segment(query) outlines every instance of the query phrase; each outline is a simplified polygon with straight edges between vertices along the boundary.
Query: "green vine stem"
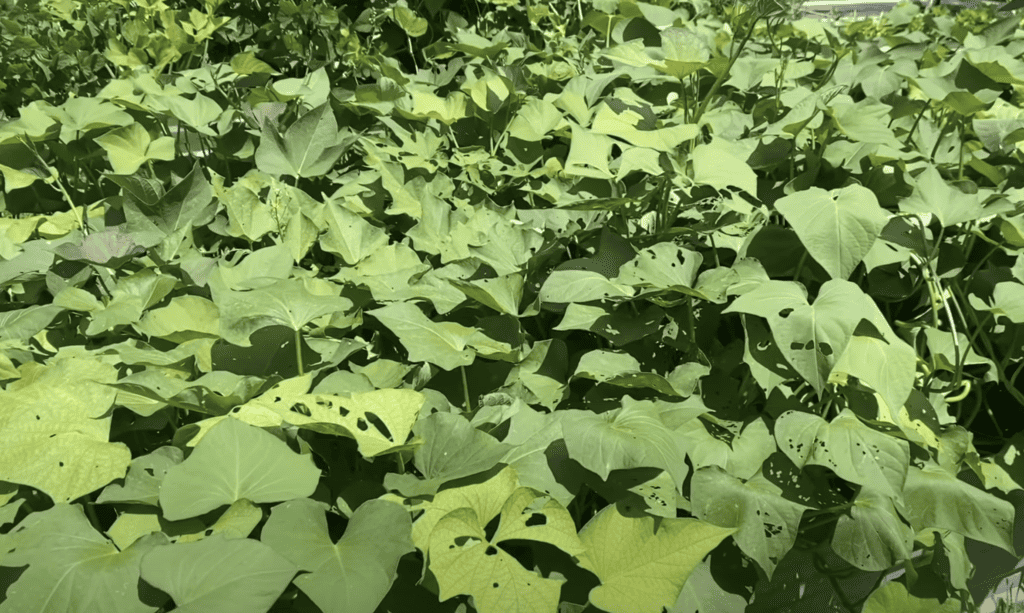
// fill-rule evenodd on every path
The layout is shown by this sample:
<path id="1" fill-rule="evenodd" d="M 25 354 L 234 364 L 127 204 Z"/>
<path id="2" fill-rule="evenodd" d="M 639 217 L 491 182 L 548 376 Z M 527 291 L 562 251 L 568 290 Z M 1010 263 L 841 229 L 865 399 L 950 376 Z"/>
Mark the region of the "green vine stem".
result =
<path id="1" fill-rule="evenodd" d="M 473 410 L 468 388 L 468 383 L 466 374 L 464 366 L 460 365 L 460 369 L 462 381 L 464 397 L 464 401 L 466 408 L 467 412 L 472 413 Z"/>
<path id="2" fill-rule="evenodd" d="M 176 434 L 179 428 L 179 421 L 176 406 L 172 404 L 169 408 L 168 413 L 168 422 L 172 429 L 172 432 Z M 187 416 L 187 409 L 186 414 Z"/>
<path id="3" fill-rule="evenodd" d="M 929 251 L 926 240 L 924 223 L 919 214 L 914 213 L 907 216 L 918 224 L 922 250 L 928 259 L 924 260 L 919 256 L 911 251 L 910 256 L 919 269 L 922 275 L 927 280 L 934 326 L 938 328 L 939 324 L 938 303 L 941 301 L 948 320 L 953 341 L 955 354 L 955 377 L 952 386 L 938 393 L 947 393 L 961 386 L 962 376 L 963 375 L 959 342 L 957 329 L 946 297 L 946 293 L 937 279 L 938 275 L 934 268 L 932 263 L 942 239 L 941 231 L 934 248 Z M 931 373 L 926 376 L 924 388 L 930 390 Z M 956 309 L 960 312 L 958 303 Z"/>
<path id="4" fill-rule="evenodd" d="M 1022 369 L 1024 369 L 1024 361 L 1022 361 L 1010 379 L 1010 385 L 1015 388 L 1016 380 Z"/>
<path id="5" fill-rule="evenodd" d="M 729 76 L 731 69 L 737 60 L 744 47 L 751 37 L 758 21 L 769 13 L 766 11 L 762 11 L 755 14 L 744 34 L 739 46 L 734 53 L 731 52 L 728 64 L 723 72 L 719 74 L 708 93 L 704 98 L 694 114 L 691 123 L 697 124 L 713 98 Z M 692 153 L 693 141 L 690 141 L 690 150 Z"/>
<path id="6" fill-rule="evenodd" d="M 972 327 L 968 325 L 963 313 L 960 309 L 957 301 L 952 301 L 960 321 L 966 334 L 967 342 L 967 350 L 973 350 L 977 353 L 976 345 L 978 345 L 977 340 L 979 335 L 982 331 L 982 327 L 976 327 L 972 332 L 967 332 Z M 1011 354 L 1005 357 L 999 363 L 1000 367 L 1007 368 L 1007 362 Z M 988 317 L 994 317 L 990 312 L 986 312 L 985 316 L 983 316 L 983 320 L 987 322 Z M 1015 336 L 1011 344 L 1016 343 L 1016 332 L 1017 328 L 1015 328 Z"/>
<path id="7" fill-rule="evenodd" d="M 805 250 L 801 256 L 798 262 L 794 275 L 793 280 L 796 281 L 798 280 L 801 273 L 805 261 L 808 254 L 809 253 Z"/>
<path id="8" fill-rule="evenodd" d="M 800 533 L 805 534 L 821 527 L 829 524 L 838 520 L 842 515 L 841 511 L 853 506 L 853 502 L 846 504 L 819 511 L 807 511 L 807 513 L 816 512 L 820 514 L 813 517 L 813 521 L 809 522 L 808 525 L 799 529 Z"/>
<path id="9" fill-rule="evenodd" d="M 106 267 L 98 264 L 92 266 L 101 282 L 97 285 L 106 295 L 107 299 L 112 299 L 114 291 L 116 290 L 117 284 Z"/>
<path id="10" fill-rule="evenodd" d="M 801 381 L 799 385 L 793 390 L 792 397 L 799 398 L 802 394 L 802 392 L 807 385 L 807 381 Z"/>
<path id="11" fill-rule="evenodd" d="M 816 92 L 827 83 L 828 83 L 834 74 L 837 68 L 839 63 L 846 54 L 845 52 L 841 54 L 837 54 L 827 72 L 820 78 L 818 80 L 814 81 L 815 85 L 812 89 L 812 91 Z"/>
<path id="12" fill-rule="evenodd" d="M 84 235 L 88 235 L 88 228 L 83 222 L 83 211 L 77 207 L 73 200 L 66 190 L 61 182 L 59 173 L 46 162 L 38 152 L 33 143 L 32 144 L 25 133 L 19 135 L 26 146 L 31 150 L 35 157 L 44 167 L 48 171 L 49 179 L 45 181 L 48 184 L 55 184 L 63 196 L 70 206 L 80 229 Z"/>
<path id="13" fill-rule="evenodd" d="M 985 400 L 980 390 L 976 397 L 975 403 L 968 418 L 962 422 L 967 428 L 974 421 L 980 410 L 982 405 Z M 958 406 L 957 410 L 957 414 L 956 418 L 959 423 L 961 419 L 962 408 Z"/>
<path id="14" fill-rule="evenodd" d="M 918 124 L 926 110 L 930 108 L 928 104 L 923 104 L 921 110 L 917 115 L 913 124 L 904 141 L 904 145 L 908 145 Z"/>
<path id="15" fill-rule="evenodd" d="M 855 504 L 852 502 L 846 503 L 822 509 L 810 509 L 805 511 L 804 515 L 811 515 L 813 518 L 821 515 L 839 513 L 851 508 Z"/>
<path id="16" fill-rule="evenodd" d="M 955 396 L 946 396 L 946 402 L 951 404 L 962 401 L 969 395 L 972 388 L 971 385 L 971 380 L 965 380 L 962 384 L 962 389 L 961 393 Z"/>
<path id="17" fill-rule="evenodd" d="M 850 601 L 845 592 L 838 583 L 838 579 L 845 579 L 860 570 L 852 566 L 846 569 L 839 569 L 829 566 L 823 552 L 829 548 L 828 543 L 823 543 L 822 547 L 812 550 L 812 558 L 815 570 L 825 577 L 833 588 L 833 592 L 847 610 L 855 610 L 854 603 Z"/>
<path id="18" fill-rule="evenodd" d="M 1007 378 L 1003 368 L 996 368 L 996 375 L 1007 391 L 1020 403 L 1024 406 L 1024 397 L 1013 385 Z M 986 355 L 996 355 L 986 332 L 979 336 L 986 348 Z M 996 428 L 998 434 L 1002 437 L 1003 433 L 995 419 L 990 407 L 986 405 L 986 409 Z M 967 313 L 975 326 L 980 327 L 980 323 L 974 313 L 970 309 Z M 951 286 L 952 291 L 959 296 L 960 300 L 965 300 L 965 298 L 960 290 L 955 286 Z"/>
<path id="19" fill-rule="evenodd" d="M 668 231 L 674 223 L 677 216 L 677 207 L 674 206 L 670 214 L 669 209 L 669 204 L 670 182 L 665 175 L 659 183 L 656 193 L 660 194 L 656 216 L 656 226 L 655 235 L 660 236 Z"/>
<path id="20" fill-rule="evenodd" d="M 935 278 L 935 272 L 929 263 L 920 262 L 918 257 L 912 253 L 910 257 L 914 258 L 927 282 L 931 299 L 930 304 L 933 315 L 933 322 L 936 330 L 940 324 L 938 310 L 939 302 L 943 305 L 949 323 L 953 341 L 955 356 L 954 360 L 955 370 L 955 379 L 952 385 L 944 390 L 931 390 L 941 393 L 948 392 L 960 386 L 962 378 L 962 371 L 961 354 L 957 329 L 946 297 L 946 293 Z M 930 374 L 926 381 L 925 388 L 930 389 Z"/>
<path id="21" fill-rule="evenodd" d="M 298 373 L 300 376 L 304 375 L 304 371 L 301 353 L 301 339 L 300 332 L 297 328 L 294 332 L 295 347 L 295 351 L 297 363 Z"/>
<path id="22" fill-rule="evenodd" d="M 783 56 L 780 68 L 774 75 L 775 79 L 775 104 L 776 112 L 780 111 L 780 99 L 781 89 L 780 85 L 784 78 L 784 77 L 788 63 L 788 54 Z M 792 164 L 792 158 L 790 160 Z"/>
<path id="23" fill-rule="evenodd" d="M 930 564 L 934 556 L 934 548 L 929 548 L 921 550 L 915 550 L 910 557 L 896 564 L 881 572 L 878 577 L 872 590 L 865 595 L 864 600 L 865 600 L 882 585 L 881 584 L 890 573 L 901 570 L 913 569 L 916 575 L 916 566 L 924 567 Z"/>
<path id="24" fill-rule="evenodd" d="M 693 297 L 687 294 L 686 299 L 686 308 L 688 332 L 688 340 L 695 348 L 697 345 L 695 326 L 695 321 L 692 304 Z"/>
<path id="25" fill-rule="evenodd" d="M 955 122 L 948 121 L 949 115 L 943 113 L 943 126 L 936 140 L 930 155 L 929 158 L 933 160 L 942 141 L 947 132 L 952 128 L 957 127 Z"/>
<path id="26" fill-rule="evenodd" d="M 838 399 L 833 390 L 831 385 L 826 385 L 823 390 L 822 393 L 815 406 L 814 411 L 816 413 L 822 417 L 827 419 L 828 414 L 834 409 L 838 415 L 838 411 L 836 407 Z"/>

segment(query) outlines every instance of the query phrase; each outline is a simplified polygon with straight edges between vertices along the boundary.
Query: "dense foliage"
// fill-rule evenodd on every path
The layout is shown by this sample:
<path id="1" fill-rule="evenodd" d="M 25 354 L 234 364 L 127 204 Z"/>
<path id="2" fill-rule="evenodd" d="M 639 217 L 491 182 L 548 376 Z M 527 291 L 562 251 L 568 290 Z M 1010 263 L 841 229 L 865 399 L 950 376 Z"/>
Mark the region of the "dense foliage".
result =
<path id="1" fill-rule="evenodd" d="M 383 0 L 364 4 L 315 0 L 0 0 L 0 535 L 0 567 L 9 583 L 0 611 L 418 611 L 798 612 L 971 611 L 1021 557 L 1024 435 L 1012 432 L 1024 403 L 1024 171 L 1024 15 L 987 6 L 963 9 L 903 3 L 882 17 L 829 23 L 800 18 L 800 7 L 774 2 L 587 0 Z"/>

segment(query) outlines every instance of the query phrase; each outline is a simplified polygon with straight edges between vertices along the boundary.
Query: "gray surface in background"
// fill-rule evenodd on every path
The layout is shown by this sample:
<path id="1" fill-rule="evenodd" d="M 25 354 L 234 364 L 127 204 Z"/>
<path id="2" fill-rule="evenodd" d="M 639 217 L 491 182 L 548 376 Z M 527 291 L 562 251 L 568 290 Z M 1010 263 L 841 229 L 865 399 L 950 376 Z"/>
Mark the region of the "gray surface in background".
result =
<path id="1" fill-rule="evenodd" d="M 862 2 L 855 0 L 833 1 L 811 0 L 802 4 L 802 13 L 804 17 L 815 17 L 828 18 L 833 7 L 840 17 L 851 16 L 875 16 L 887 13 L 898 5 L 898 1 L 882 2 Z M 997 2 L 981 0 L 922 0 L 921 4 L 926 9 L 937 5 L 976 8 L 987 5 L 997 9 L 1006 2 L 1001 1 Z"/>

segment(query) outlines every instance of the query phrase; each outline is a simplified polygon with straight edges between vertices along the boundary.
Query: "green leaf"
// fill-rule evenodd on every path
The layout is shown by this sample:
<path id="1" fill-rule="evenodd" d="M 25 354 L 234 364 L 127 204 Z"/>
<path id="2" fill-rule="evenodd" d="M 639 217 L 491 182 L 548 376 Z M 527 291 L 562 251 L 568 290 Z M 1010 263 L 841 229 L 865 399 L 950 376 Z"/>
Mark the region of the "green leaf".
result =
<path id="1" fill-rule="evenodd" d="M 192 100 L 179 96 L 168 96 L 164 98 L 168 110 L 179 120 L 202 134 L 209 136 L 216 136 L 216 132 L 209 128 L 209 124 L 218 120 L 224 111 L 214 100 L 198 92 Z"/>
<path id="2" fill-rule="evenodd" d="M 866 336 L 852 336 L 849 344 L 835 365 L 829 379 L 834 381 L 840 373 L 855 376 L 862 383 L 877 391 L 889 408 L 892 414 L 896 414 L 904 406 L 914 387 L 917 362 L 916 353 L 913 347 L 893 335 L 893 342 Z"/>
<path id="3" fill-rule="evenodd" d="M 593 379 L 606 384 L 630 388 L 647 387 L 670 396 L 680 396 L 685 395 L 680 391 L 674 389 L 670 382 L 658 374 L 644 371 L 638 361 L 630 354 L 599 350 L 595 350 L 587 353 L 582 356 L 573 377 Z"/>
<path id="4" fill-rule="evenodd" d="M 643 147 L 666 153 L 675 151 L 684 141 L 694 140 L 700 133 L 699 125 L 692 124 L 683 124 L 657 129 L 637 129 L 643 117 L 634 111 L 627 108 L 617 114 L 608 104 L 603 104 L 598 107 L 590 130 L 596 133 L 619 137 L 638 148 Z M 546 121 L 538 114 L 546 108 L 540 106 L 540 102 L 532 98 L 527 109 L 533 109 L 533 113 L 520 112 L 510 129 L 512 134 L 525 140 L 541 140 L 547 131 L 554 127 L 561 119 L 552 117 Z M 543 127 L 544 131 L 533 136 L 529 133 L 537 127 Z M 655 166 L 653 175 L 661 172 L 660 167 Z M 628 148 L 625 153 L 636 150 Z M 511 130 L 519 127 L 519 132 Z M 542 103 L 552 107 L 551 103 Z"/>
<path id="5" fill-rule="evenodd" d="M 207 607 L 216 610 L 268 611 L 290 583 L 298 570 L 293 564 L 259 541 L 248 538 L 228 538 L 223 532 L 192 542 L 180 542 L 157 548 L 141 559 L 141 576 L 145 582 L 172 596 L 176 608 L 184 610 L 201 610 Z"/>
<path id="6" fill-rule="evenodd" d="M 1016 557 L 1013 541 L 1015 510 L 1013 504 L 977 488 L 959 479 L 933 461 L 926 461 L 924 469 L 910 465 L 903 494 L 908 518 L 915 530 L 931 527 L 950 530 L 971 538 L 1003 549 Z"/>
<path id="7" fill-rule="evenodd" d="M 159 491 L 163 476 L 169 468 L 181 463 L 184 457 L 183 451 L 177 447 L 166 445 L 145 455 L 134 458 L 122 484 L 115 482 L 105 487 L 97 499 L 98 504 L 120 503 L 143 504 L 155 507 L 159 506 Z M 162 417 L 158 414 L 153 421 L 159 421 Z M 162 422 L 168 421 L 164 417 Z"/>
<path id="8" fill-rule="evenodd" d="M 888 215 L 880 206 L 873 192 L 860 185 L 852 185 L 840 189 L 828 191 L 815 187 L 786 196 L 776 201 L 775 206 L 794 229 L 808 252 L 829 274 L 832 279 L 848 279 L 856 267 L 866 256 L 888 222 Z"/>
<path id="9" fill-rule="evenodd" d="M 232 291 L 211 276 L 214 300 L 220 313 L 220 336 L 232 344 L 244 347 L 250 346 L 249 336 L 257 330 L 275 324 L 283 325 L 295 331 L 301 331 L 306 324 L 319 317 L 346 310 L 352 306 L 352 301 L 339 296 L 313 293 L 311 288 L 318 292 L 330 289 L 331 284 L 323 281 L 307 283 L 298 279 L 278 280 L 269 285 L 243 292 Z"/>
<path id="10" fill-rule="evenodd" d="M 18 578 L 15 584 L 8 587 L 3 609 L 14 611 L 30 611 L 48 608 L 39 603 L 65 603 L 81 610 L 116 611 L 127 613 L 146 613 L 154 610 L 154 606 L 140 602 L 138 587 L 140 583 L 140 562 L 149 554 L 170 544 L 167 535 L 159 531 L 144 535 L 121 550 L 90 524 L 80 505 L 58 504 L 49 509 L 32 513 L 31 519 L 21 522 L 17 531 L 12 531 L 5 546 L 9 551 L 4 556 L 5 563 L 28 568 Z"/>
<path id="11" fill-rule="evenodd" d="M 270 65 L 256 58 L 253 52 L 249 51 L 237 54 L 230 60 L 230 66 L 238 75 L 265 74 L 278 74 Z"/>
<path id="12" fill-rule="evenodd" d="M 135 173 L 142 165 L 151 160 L 173 160 L 175 156 L 174 139 L 165 135 L 152 140 L 146 129 L 136 122 L 128 126 L 113 130 L 93 140 L 107 151 L 108 159 L 115 173 L 126 175 Z"/>
<path id="13" fill-rule="evenodd" d="M 443 484 L 487 471 L 503 460 L 514 447 L 510 444 L 499 442 L 491 435 L 476 427 L 465 417 L 458 413 L 438 412 L 418 420 L 416 424 L 416 435 L 425 442 L 418 450 L 415 457 L 416 466 L 423 476 L 408 473 L 385 475 L 384 486 L 389 490 L 397 490 L 407 497 L 434 496 Z M 430 533 L 424 524 L 417 523 L 420 536 Z M 516 467 L 521 467 L 525 462 L 519 461 Z M 551 477 L 551 470 L 546 473 Z"/>
<path id="14" fill-rule="evenodd" d="M 66 355 L 51 360 L 47 365 L 35 364 L 30 378 L 24 379 L 0 392 L 0 479 L 36 488 L 60 505 L 90 493 L 123 476 L 131 459 L 131 452 L 124 443 L 109 443 L 110 421 L 101 418 L 113 405 L 116 391 L 102 384 L 114 382 L 118 375 L 114 367 L 96 360 Z"/>
<path id="15" fill-rule="evenodd" d="M 615 141 L 603 134 L 572 124 L 571 128 L 572 134 L 570 149 L 565 165 L 565 173 L 576 176 L 608 180 L 614 177 L 609 168 L 609 159 Z"/>
<path id="16" fill-rule="evenodd" d="M 260 170 L 272 175 L 285 175 L 299 177 L 313 177 L 325 175 L 332 169 L 334 164 L 358 137 L 350 132 L 348 138 L 338 132 L 336 120 L 328 102 L 308 112 L 288 128 L 283 137 L 268 124 L 264 124 L 260 143 L 255 152 L 255 161 Z"/>
<path id="17" fill-rule="evenodd" d="M 62 106 L 53 109 L 52 116 L 61 123 L 61 142 L 68 143 L 78 138 L 84 133 L 90 130 L 114 126 L 127 126 L 133 123 L 133 117 L 114 104 L 94 98 L 80 98 L 76 97 L 68 99 Z"/>
<path id="18" fill-rule="evenodd" d="M 330 79 L 324 67 L 320 68 L 302 78 L 293 78 L 276 80 L 272 85 L 273 90 L 287 99 L 300 98 L 305 105 L 312 107 L 317 107 L 326 103 L 330 97 L 331 87 Z"/>
<path id="19" fill-rule="evenodd" d="M 686 450 L 684 437 L 679 436 L 662 422 L 659 409 L 649 401 L 638 401 L 629 396 L 624 396 L 621 409 L 613 409 L 599 415 L 584 410 L 571 410 L 563 422 L 564 438 L 570 457 L 603 479 L 607 479 L 612 470 L 645 467 L 661 468 L 670 474 L 677 488 L 681 490 L 688 471 L 684 458 Z"/>
<path id="20" fill-rule="evenodd" d="M 472 336 L 480 334 L 478 330 L 447 321 L 436 323 L 427 318 L 419 308 L 409 302 L 400 302 L 364 312 L 373 316 L 395 333 L 408 352 L 408 359 L 412 362 L 429 362 L 449 371 L 459 366 L 465 366 L 473 363 L 477 352 L 467 346 Z"/>
<path id="21" fill-rule="evenodd" d="M 679 28 L 672 27 L 661 31 L 662 47 L 664 65 L 652 64 L 657 70 L 681 80 L 707 66 L 710 56 L 709 45 L 700 37 L 691 31 Z"/>
<path id="22" fill-rule="evenodd" d="M 746 152 L 722 138 L 716 138 L 709 143 L 696 145 L 693 152 L 694 181 L 698 184 L 709 185 L 720 191 L 730 186 L 740 188 L 752 196 L 757 194 L 757 176 L 744 159 Z"/>
<path id="23" fill-rule="evenodd" d="M 395 6 L 392 10 L 391 14 L 396 23 L 411 37 L 417 38 L 425 34 L 428 28 L 428 21 L 418 16 L 415 12 L 404 6 Z"/>
<path id="24" fill-rule="evenodd" d="M 590 591 L 589 600 L 594 606 L 611 613 L 659 613 L 676 602 L 688 578 L 704 557 L 729 536 L 737 532 L 735 528 L 724 528 L 691 518 L 657 520 L 650 516 L 628 517 L 622 515 L 614 503 L 600 510 L 580 532 L 580 539 L 587 551 L 580 559 L 580 566 L 594 573 L 602 583 Z"/>
<path id="25" fill-rule="evenodd" d="M 610 47 L 600 52 L 600 56 L 610 58 L 633 67 L 643 67 L 653 63 L 655 61 L 651 56 L 646 53 L 643 39 L 638 38 L 630 40 L 625 43 Z"/>
<path id="26" fill-rule="evenodd" d="M 11 310 L 0 313 L 0 342 L 7 340 L 28 340 L 46 328 L 61 311 L 60 305 L 50 304 L 40 304 L 18 309 Z"/>
<path id="27" fill-rule="evenodd" d="M 30 186 L 36 181 L 42 179 L 41 173 L 33 173 L 27 172 L 1 164 L 0 165 L 0 173 L 2 173 L 4 178 L 4 192 L 9 193 L 14 190 Z"/>
<path id="28" fill-rule="evenodd" d="M 619 283 L 608 278 L 600 273 L 587 270 L 559 270 L 551 273 L 544 282 L 539 291 L 539 296 L 542 301 L 548 303 L 579 303 L 618 297 L 632 297 L 635 293 L 632 287 L 624 283 Z"/>
<path id="29" fill-rule="evenodd" d="M 511 81 L 484 68 L 485 72 L 484 77 L 475 81 L 471 86 L 464 86 L 462 91 L 467 91 L 477 107 L 489 113 L 495 113 L 509 98 L 514 91 L 510 89 Z"/>
<path id="30" fill-rule="evenodd" d="M 890 613 L 897 611 L 904 613 L 959 613 L 962 609 L 961 601 L 956 598 L 948 598 L 943 602 L 933 598 L 921 598 L 910 594 L 902 583 L 893 581 L 886 584 L 877 590 L 870 594 L 863 607 L 862 613 Z"/>
<path id="31" fill-rule="evenodd" d="M 724 591 L 717 583 L 710 569 L 710 560 L 705 560 L 693 570 L 685 584 L 676 608 L 680 611 L 690 611 L 702 613 L 723 613 L 745 610 L 748 603 L 742 596 Z"/>
<path id="32" fill-rule="evenodd" d="M 897 501 L 903 492 L 910 464 L 910 445 L 906 441 L 866 426 L 850 409 L 843 409 L 831 423 L 814 414 L 800 411 L 786 411 L 775 422 L 775 436 L 779 448 L 799 468 L 810 464 L 826 467 L 847 481 L 876 489 Z"/>
<path id="33" fill-rule="evenodd" d="M 987 304 L 977 295 L 972 293 L 968 295 L 968 301 L 973 308 L 982 311 L 988 311 L 995 315 L 1002 315 L 1014 323 L 1024 323 L 1024 285 L 1015 281 L 1003 281 L 995 284 L 992 294 L 992 305 Z"/>
<path id="34" fill-rule="evenodd" d="M 851 517 L 844 515 L 839 518 L 832 541 L 832 549 L 842 558 L 861 570 L 870 571 L 884 571 L 903 560 L 910 559 L 913 547 L 915 531 L 901 520 L 890 497 L 866 486 L 860 491 L 850 511 Z"/>
<path id="35" fill-rule="evenodd" d="M 831 280 L 822 285 L 813 307 L 807 302 L 806 289 L 798 283 L 771 280 L 763 283 L 736 299 L 723 313 L 740 312 L 767 318 L 779 349 L 795 370 L 821 395 L 836 362 L 845 351 L 861 319 L 867 317 L 880 331 L 887 330 L 895 338 L 874 302 L 856 285 L 844 280 Z"/>
<path id="36" fill-rule="evenodd" d="M 350 518 L 345 534 L 335 544 L 330 537 L 324 505 L 306 497 L 275 506 L 261 533 L 261 540 L 306 573 L 295 578 L 293 583 L 323 611 L 337 610 L 337 603 L 344 602 L 345 613 L 373 613 L 393 586 L 401 557 L 415 550 L 411 538 L 412 527 L 409 513 L 401 505 L 381 500 L 368 500 L 358 507 Z"/>
<path id="37" fill-rule="evenodd" d="M 732 529 L 736 543 L 745 554 L 757 562 L 770 581 L 778 564 L 776 560 L 780 560 L 794 547 L 801 519 L 806 506 L 787 500 L 781 496 L 782 490 L 759 473 L 747 480 L 740 480 L 715 464 L 696 469 L 691 482 L 691 497 L 694 515 L 699 518 L 714 525 Z"/>
<path id="38" fill-rule="evenodd" d="M 165 518 L 173 521 L 197 516 L 243 499 L 258 503 L 287 501 L 312 495 L 321 474 L 310 456 L 295 453 L 282 441 L 261 428 L 247 424 L 231 415 L 210 419 L 214 424 L 183 463 L 168 469 L 161 486 L 159 500 Z"/>
<path id="39" fill-rule="evenodd" d="M 309 394 L 289 389 L 282 383 L 239 407 L 232 414 L 244 421 L 262 426 L 283 426 L 287 422 L 297 427 L 331 435 L 352 437 L 357 441 L 360 454 L 367 458 L 413 450 L 416 444 L 406 444 L 424 401 L 424 394 L 410 389 L 382 389 L 352 394 L 348 397 L 326 394 Z M 294 378 L 286 382 L 300 382 L 303 378 Z M 377 420 L 383 427 L 376 426 Z"/>
<path id="40" fill-rule="evenodd" d="M 925 215 L 934 214 L 939 220 L 943 228 L 977 220 L 992 215 L 1015 211 L 1014 205 L 1009 202 L 1001 202 L 987 207 L 983 206 L 984 198 L 982 193 L 966 193 L 950 185 L 946 181 L 934 166 L 929 165 L 912 180 L 915 188 L 912 194 L 900 200 L 900 210 Z"/>
<path id="41" fill-rule="evenodd" d="M 105 266 L 109 268 L 119 268 L 132 258 L 145 252 L 141 246 L 135 244 L 130 234 L 124 233 L 122 229 L 114 227 L 92 234 L 82 239 L 81 244 L 75 244 L 71 242 L 61 244 L 54 248 L 54 252 L 66 260 L 88 262 Z"/>
<path id="42" fill-rule="evenodd" d="M 526 568 L 497 545 L 512 540 L 538 541 L 558 548 L 571 556 L 584 556 L 584 547 L 577 535 L 573 521 L 567 510 L 542 492 L 519 485 L 517 471 L 507 466 L 491 478 L 481 483 L 446 489 L 437 493 L 413 526 L 413 542 L 425 553 L 429 552 L 430 569 L 437 579 L 440 600 L 444 601 L 458 594 L 472 595 L 479 613 L 530 613 L 555 610 L 565 578 L 546 578 L 534 570 Z M 500 513 L 499 529 L 489 540 L 485 536 L 485 527 Z M 505 578 L 496 584 L 497 577 Z"/>
<path id="43" fill-rule="evenodd" d="M 170 260 L 182 246 L 183 239 L 194 227 L 207 225 L 217 212 L 217 204 L 214 200 L 212 188 L 198 162 L 194 162 L 190 171 L 178 182 L 171 187 L 153 204 L 141 200 L 137 201 L 125 199 L 123 207 L 127 223 L 126 231 L 135 243 L 147 248 L 153 248 L 161 259 Z"/>
<path id="44" fill-rule="evenodd" d="M 415 119 L 423 119 L 434 118 L 449 126 L 463 118 L 467 117 L 466 110 L 466 104 L 467 96 L 461 91 L 452 92 L 442 98 L 429 91 L 422 91 L 414 88 L 411 92 L 412 106 L 407 109 L 408 103 L 403 100 L 399 105 L 395 107 L 397 112 L 408 118 Z"/>

